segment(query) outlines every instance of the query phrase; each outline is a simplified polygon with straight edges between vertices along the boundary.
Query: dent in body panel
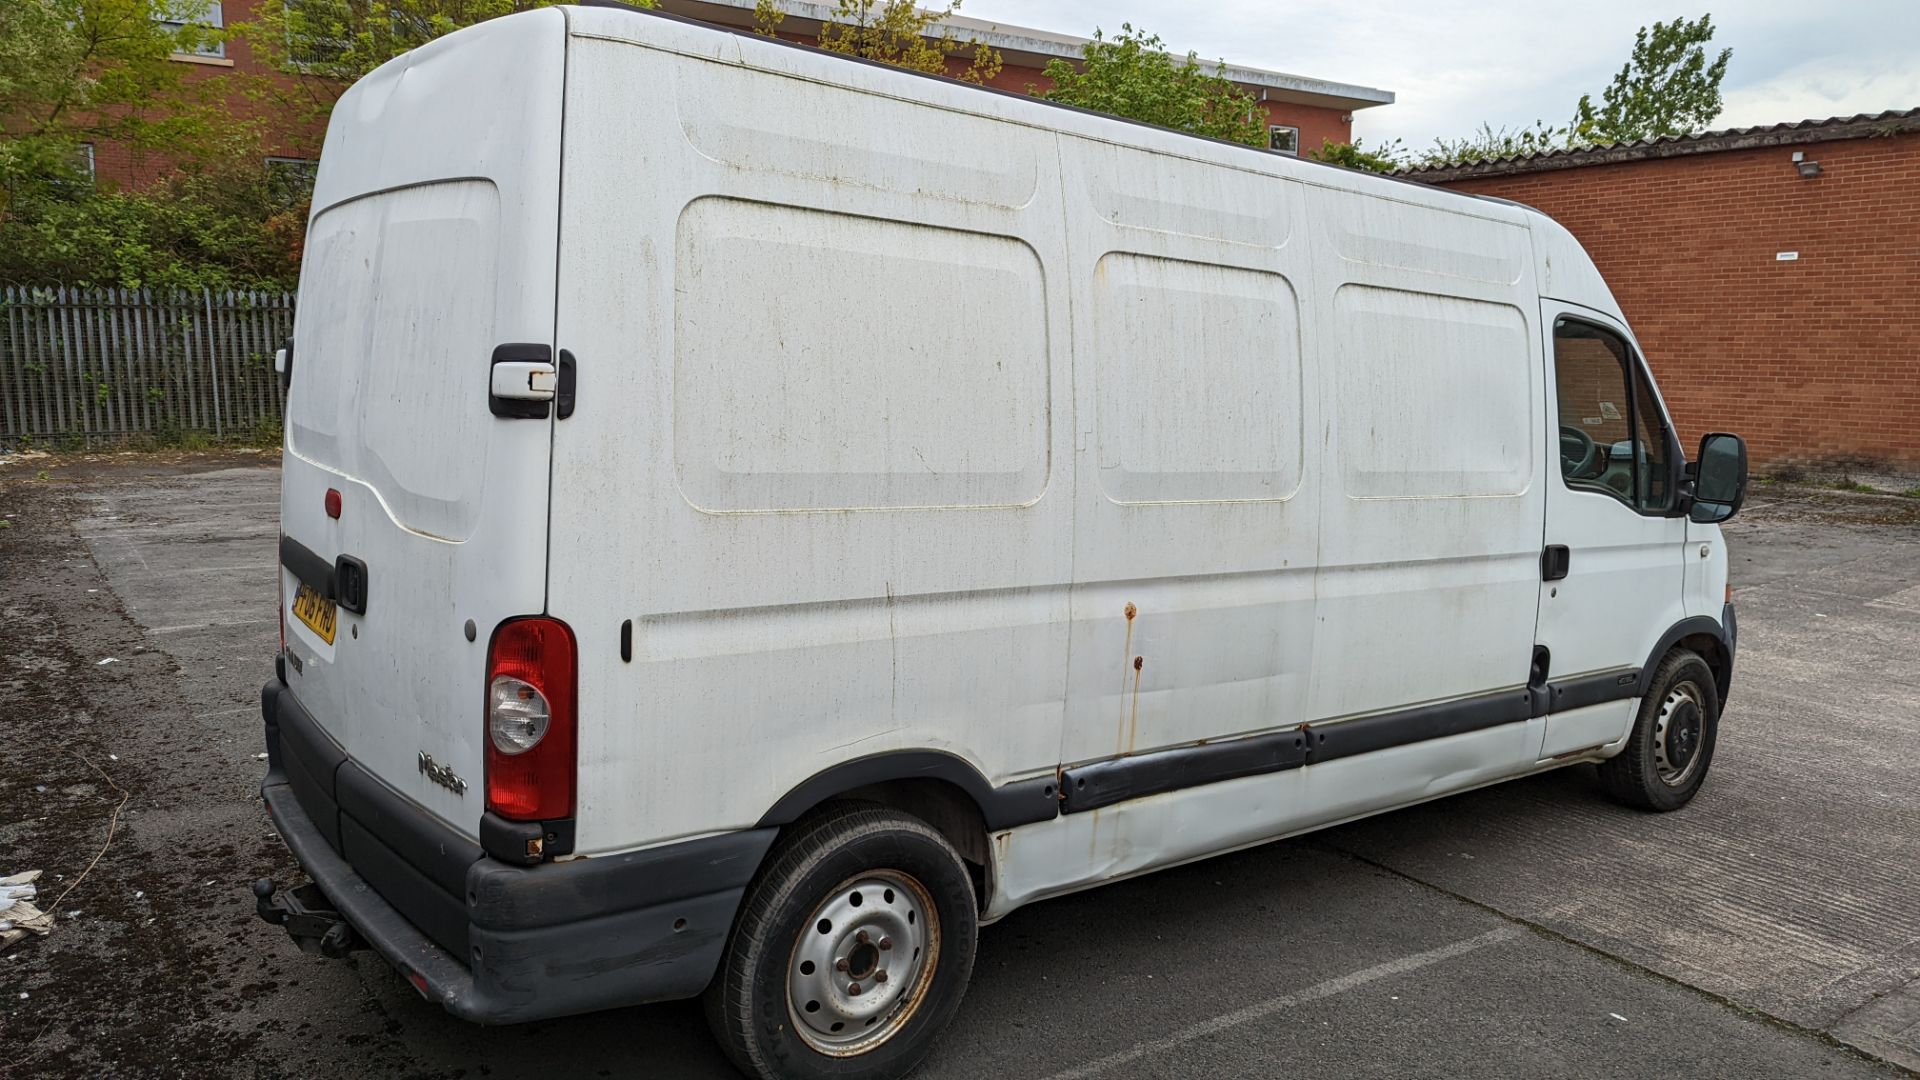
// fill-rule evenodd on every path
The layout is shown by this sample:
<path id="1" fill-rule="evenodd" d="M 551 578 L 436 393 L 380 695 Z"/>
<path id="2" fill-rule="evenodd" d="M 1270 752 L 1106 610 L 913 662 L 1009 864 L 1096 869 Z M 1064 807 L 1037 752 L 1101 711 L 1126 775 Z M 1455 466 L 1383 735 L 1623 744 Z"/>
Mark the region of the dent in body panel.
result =
<path id="1" fill-rule="evenodd" d="M 999 858 L 985 915 L 996 919 L 1024 904 L 1304 832 L 1514 777 L 1535 768 L 1531 749 L 1538 745 L 1539 719 L 1400 746 L 1350 758 L 1178 790 L 996 833 L 993 849 Z"/>

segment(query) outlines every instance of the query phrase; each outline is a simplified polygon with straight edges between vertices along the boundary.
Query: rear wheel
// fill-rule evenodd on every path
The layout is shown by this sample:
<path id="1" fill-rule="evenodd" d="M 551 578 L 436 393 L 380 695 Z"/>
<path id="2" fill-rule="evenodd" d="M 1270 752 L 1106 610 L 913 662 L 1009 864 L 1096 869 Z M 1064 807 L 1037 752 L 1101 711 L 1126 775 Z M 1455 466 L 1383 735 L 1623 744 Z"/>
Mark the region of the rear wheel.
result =
<path id="1" fill-rule="evenodd" d="M 1712 671 L 1699 654 L 1677 648 L 1661 662 L 1643 699 L 1634 729 L 1621 753 L 1598 767 L 1607 794 L 1628 806 L 1655 811 L 1672 811 L 1691 801 L 1704 780 L 1714 752 L 1720 703 Z"/>
<path id="2" fill-rule="evenodd" d="M 969 979 L 978 929 L 973 885 L 963 862 L 944 836 L 917 818 L 869 804 L 847 804 L 827 810 L 793 827 L 750 888 L 715 980 L 706 993 L 707 1018 L 724 1049 L 742 1071 L 765 1080 L 811 1080 L 817 1078 L 872 1080 L 902 1076 L 920 1062 L 957 1007 Z"/>

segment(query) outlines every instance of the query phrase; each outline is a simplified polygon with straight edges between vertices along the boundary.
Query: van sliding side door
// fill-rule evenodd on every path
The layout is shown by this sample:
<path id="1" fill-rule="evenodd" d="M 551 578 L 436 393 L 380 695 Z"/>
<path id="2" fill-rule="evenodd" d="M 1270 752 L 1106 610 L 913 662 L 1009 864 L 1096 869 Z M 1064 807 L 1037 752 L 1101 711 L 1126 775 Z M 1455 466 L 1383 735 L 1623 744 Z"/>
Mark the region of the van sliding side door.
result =
<path id="1" fill-rule="evenodd" d="M 1543 302 L 1541 324 L 1546 335 L 1549 469 L 1537 646 L 1545 651 L 1548 715 L 1540 760 L 1591 749 L 1624 737 L 1633 721 L 1637 676 L 1661 634 L 1683 617 L 1685 516 L 1675 512 L 1680 462 L 1678 444 L 1639 351 L 1623 325 L 1598 312 L 1551 300 Z"/>

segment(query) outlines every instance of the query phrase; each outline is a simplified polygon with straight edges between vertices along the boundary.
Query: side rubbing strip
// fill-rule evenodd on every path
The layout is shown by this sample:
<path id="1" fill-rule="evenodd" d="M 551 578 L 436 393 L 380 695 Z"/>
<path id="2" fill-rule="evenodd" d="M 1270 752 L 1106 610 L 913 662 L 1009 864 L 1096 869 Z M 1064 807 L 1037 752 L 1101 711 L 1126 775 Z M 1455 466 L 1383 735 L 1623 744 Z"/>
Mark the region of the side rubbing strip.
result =
<path id="1" fill-rule="evenodd" d="M 1302 729 L 1186 747 L 1097 762 L 1064 771 L 1062 811 L 1068 813 L 1090 810 L 1145 796 L 1247 776 L 1300 767 L 1306 762 L 1306 734 Z"/>
<path id="2" fill-rule="evenodd" d="M 1562 712 L 1612 701 L 1638 696 L 1641 668 L 1621 668 L 1549 683 L 1551 712 Z"/>
<path id="3" fill-rule="evenodd" d="M 1317 763 L 1530 719 L 1533 695 L 1527 688 L 1518 687 L 1507 691 L 1309 727 L 1309 763 Z"/>

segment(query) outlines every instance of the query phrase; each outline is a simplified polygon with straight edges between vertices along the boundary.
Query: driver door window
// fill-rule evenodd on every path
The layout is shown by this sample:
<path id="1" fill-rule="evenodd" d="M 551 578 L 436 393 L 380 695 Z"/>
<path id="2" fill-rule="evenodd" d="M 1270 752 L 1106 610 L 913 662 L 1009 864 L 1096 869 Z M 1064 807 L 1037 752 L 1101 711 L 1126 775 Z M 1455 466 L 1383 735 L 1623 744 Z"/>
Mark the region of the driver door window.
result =
<path id="1" fill-rule="evenodd" d="M 1624 339 L 1609 330 L 1564 318 L 1556 323 L 1554 336 L 1561 475 L 1570 488 L 1605 493 L 1642 512 L 1663 512 L 1673 507 L 1672 457 L 1666 424 L 1648 384 Z"/>

